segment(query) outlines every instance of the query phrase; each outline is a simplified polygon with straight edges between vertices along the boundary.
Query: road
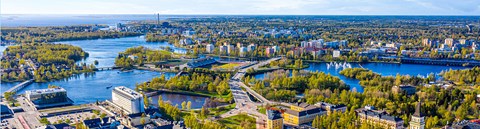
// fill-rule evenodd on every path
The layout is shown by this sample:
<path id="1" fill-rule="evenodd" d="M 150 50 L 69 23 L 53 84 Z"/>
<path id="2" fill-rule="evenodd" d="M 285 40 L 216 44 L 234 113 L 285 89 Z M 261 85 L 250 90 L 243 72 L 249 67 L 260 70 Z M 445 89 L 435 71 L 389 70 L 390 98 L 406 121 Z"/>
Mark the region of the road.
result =
<path id="1" fill-rule="evenodd" d="M 266 121 L 267 117 L 266 114 L 261 114 L 263 113 L 258 112 L 257 106 L 260 106 L 268 104 L 272 104 L 275 102 L 272 102 L 264 98 L 264 97 L 257 93 L 249 87 L 244 84 L 241 80 L 244 76 L 247 69 L 257 69 L 260 67 L 270 63 L 271 61 L 275 61 L 281 59 L 280 57 L 276 58 L 272 58 L 268 60 L 264 61 L 258 63 L 245 68 L 239 70 L 232 78 L 229 82 L 230 89 L 233 95 L 236 105 L 235 109 L 230 110 L 230 111 L 220 115 L 221 118 L 224 118 L 232 116 L 237 115 L 240 113 L 244 113 L 248 114 L 257 118 L 256 121 L 256 125 L 257 129 L 262 129 L 266 127 Z M 247 92 L 254 96 L 256 98 L 261 101 L 261 103 L 253 102 L 249 97 L 246 92 L 241 89 L 241 87 L 245 88 Z"/>

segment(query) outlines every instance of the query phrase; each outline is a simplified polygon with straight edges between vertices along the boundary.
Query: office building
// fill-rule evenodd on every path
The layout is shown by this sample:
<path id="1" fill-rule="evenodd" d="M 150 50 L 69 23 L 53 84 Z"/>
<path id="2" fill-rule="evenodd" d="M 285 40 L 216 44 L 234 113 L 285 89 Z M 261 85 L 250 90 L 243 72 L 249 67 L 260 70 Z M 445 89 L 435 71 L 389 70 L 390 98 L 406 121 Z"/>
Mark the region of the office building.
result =
<path id="1" fill-rule="evenodd" d="M 454 43 L 454 40 L 452 38 L 448 38 L 446 39 L 445 40 L 445 44 L 449 46 L 450 47 L 452 47 Z"/>
<path id="2" fill-rule="evenodd" d="M 213 53 L 214 51 L 214 45 L 210 44 L 206 45 L 206 52 L 209 53 Z"/>
<path id="3" fill-rule="evenodd" d="M 281 115 L 280 111 L 276 110 L 269 110 L 271 109 L 267 110 L 267 118 L 268 116 L 267 123 L 267 129 L 283 129 L 283 117 Z"/>
<path id="4" fill-rule="evenodd" d="M 118 86 L 120 87 L 115 87 L 112 91 L 112 101 L 115 105 L 119 106 L 123 110 L 129 114 L 133 114 L 140 113 L 144 112 L 144 109 L 143 96 L 139 93 L 133 90 L 123 86 Z"/>
<path id="5" fill-rule="evenodd" d="M 364 108 L 356 109 L 357 116 L 359 117 L 361 123 L 363 124 L 380 125 L 384 127 L 382 128 L 395 129 L 401 129 L 405 128 L 403 126 L 404 122 L 403 119 L 399 118 L 395 116 L 392 116 L 383 111 L 378 111 L 374 109 L 375 108 L 371 106 L 367 106 Z"/>
<path id="6" fill-rule="evenodd" d="M 29 103 L 37 108 L 43 108 L 60 106 L 69 105 L 73 104 L 73 101 L 68 98 L 66 90 L 60 87 L 55 88 L 41 89 L 26 91 L 26 98 L 32 103 Z"/>
<path id="7" fill-rule="evenodd" d="M 287 124 L 295 126 L 299 126 L 299 125 L 307 123 L 312 122 L 315 117 L 318 116 L 326 114 L 326 110 L 322 109 L 322 108 L 304 103 L 296 103 L 291 105 L 290 109 L 288 109 L 283 113 L 284 123 Z"/>

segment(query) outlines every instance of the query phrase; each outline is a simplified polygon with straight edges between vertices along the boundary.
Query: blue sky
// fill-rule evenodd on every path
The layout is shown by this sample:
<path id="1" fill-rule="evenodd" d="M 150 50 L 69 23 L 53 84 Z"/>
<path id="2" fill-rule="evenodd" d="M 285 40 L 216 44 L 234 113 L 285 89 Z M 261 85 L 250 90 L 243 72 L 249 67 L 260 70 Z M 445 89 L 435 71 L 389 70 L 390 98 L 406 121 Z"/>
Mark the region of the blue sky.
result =
<path id="1" fill-rule="evenodd" d="M 4 14 L 150 14 L 154 13 L 169 14 L 272 14 L 276 15 L 280 14 L 319 15 L 480 15 L 480 0 L 1 0 L 1 13 Z"/>

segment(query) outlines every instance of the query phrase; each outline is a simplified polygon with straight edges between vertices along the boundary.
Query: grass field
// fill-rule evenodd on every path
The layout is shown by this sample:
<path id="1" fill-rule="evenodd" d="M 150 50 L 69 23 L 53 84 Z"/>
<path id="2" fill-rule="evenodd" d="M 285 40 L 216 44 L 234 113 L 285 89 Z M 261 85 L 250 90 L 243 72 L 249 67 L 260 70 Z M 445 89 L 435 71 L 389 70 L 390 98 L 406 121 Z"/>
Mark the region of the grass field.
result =
<path id="1" fill-rule="evenodd" d="M 245 114 L 240 114 L 238 115 L 232 116 L 227 118 L 221 119 L 218 122 L 224 125 L 228 128 L 237 128 L 239 125 L 241 128 L 248 129 L 255 129 L 256 127 L 256 119 Z M 249 123 L 248 126 L 249 127 L 242 127 L 246 125 L 241 125 L 242 121 L 243 122 L 246 121 Z"/>
<path id="2" fill-rule="evenodd" d="M 215 68 L 220 69 L 224 69 L 229 70 L 234 68 L 235 67 L 240 66 L 240 64 L 238 63 L 227 63 L 229 64 L 225 64 L 218 66 L 212 67 Z"/>

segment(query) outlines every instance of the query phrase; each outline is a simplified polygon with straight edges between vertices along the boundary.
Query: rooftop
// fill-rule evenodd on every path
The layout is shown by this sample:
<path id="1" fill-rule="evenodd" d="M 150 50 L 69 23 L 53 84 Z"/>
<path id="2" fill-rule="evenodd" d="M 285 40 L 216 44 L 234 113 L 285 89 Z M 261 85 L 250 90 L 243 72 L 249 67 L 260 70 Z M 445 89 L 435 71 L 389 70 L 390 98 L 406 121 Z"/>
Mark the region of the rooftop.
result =
<path id="1" fill-rule="evenodd" d="M 267 113 L 268 119 L 272 120 L 281 119 L 282 118 L 281 113 L 277 110 L 267 110 Z"/>
<path id="2" fill-rule="evenodd" d="M 385 120 L 389 121 L 398 122 L 402 121 L 404 120 L 395 116 L 392 116 L 383 111 L 372 110 L 365 108 L 362 108 L 355 110 L 360 116 L 362 114 L 369 117 L 374 117 Z"/>
<path id="3" fill-rule="evenodd" d="M 34 95 L 35 94 L 45 94 L 50 93 L 61 92 L 65 92 L 67 91 L 63 88 L 59 87 L 55 88 L 41 89 L 39 89 L 26 91 L 26 94 Z"/>
<path id="4" fill-rule="evenodd" d="M 124 86 L 120 86 L 113 88 L 119 91 L 122 91 L 133 98 L 138 98 L 143 97 L 141 94 L 131 89 Z"/>

